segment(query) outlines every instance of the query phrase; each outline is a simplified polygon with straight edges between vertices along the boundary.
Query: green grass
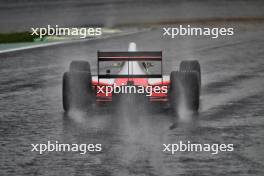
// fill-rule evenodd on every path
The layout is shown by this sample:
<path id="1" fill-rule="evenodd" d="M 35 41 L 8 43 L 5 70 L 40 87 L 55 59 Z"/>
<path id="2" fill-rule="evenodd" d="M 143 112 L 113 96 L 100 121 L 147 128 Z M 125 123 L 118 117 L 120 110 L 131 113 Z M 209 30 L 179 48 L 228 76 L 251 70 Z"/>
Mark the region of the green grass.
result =
<path id="1" fill-rule="evenodd" d="M 33 42 L 34 40 L 35 39 L 39 37 L 35 35 L 31 35 L 31 33 L 29 32 L 19 32 L 17 33 L 0 33 L 0 43 L 10 43 L 27 42 Z"/>

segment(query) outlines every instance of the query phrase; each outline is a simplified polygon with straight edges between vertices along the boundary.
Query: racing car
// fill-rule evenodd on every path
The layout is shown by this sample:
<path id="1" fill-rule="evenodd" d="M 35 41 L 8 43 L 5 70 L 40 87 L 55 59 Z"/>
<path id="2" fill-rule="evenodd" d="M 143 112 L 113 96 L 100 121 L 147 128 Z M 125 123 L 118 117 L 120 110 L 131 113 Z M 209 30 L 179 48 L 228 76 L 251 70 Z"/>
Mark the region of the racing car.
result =
<path id="1" fill-rule="evenodd" d="M 125 87 L 132 86 L 136 88 L 140 87 L 141 92 L 132 92 L 142 98 L 133 103 L 137 104 L 143 100 L 149 104 L 156 105 L 163 105 L 169 108 L 173 113 L 178 113 L 180 104 L 184 103 L 184 106 L 193 112 L 197 112 L 199 108 L 200 93 L 201 85 L 201 70 L 199 62 L 196 60 L 188 60 L 180 62 L 179 71 L 173 71 L 168 75 L 164 75 L 163 72 L 162 51 L 137 51 L 135 43 L 130 43 L 129 46 L 128 51 L 122 52 L 118 51 L 110 52 L 97 51 L 97 74 L 92 76 L 89 62 L 80 60 L 70 62 L 69 71 L 64 73 L 63 77 L 62 92 L 63 109 L 67 112 L 73 109 L 79 109 L 89 111 L 93 111 L 94 107 L 98 107 L 110 105 L 119 106 L 117 102 L 125 95 L 131 95 L 131 91 L 130 93 L 120 91 L 117 93 L 113 91 L 117 86 L 120 90 Z"/>

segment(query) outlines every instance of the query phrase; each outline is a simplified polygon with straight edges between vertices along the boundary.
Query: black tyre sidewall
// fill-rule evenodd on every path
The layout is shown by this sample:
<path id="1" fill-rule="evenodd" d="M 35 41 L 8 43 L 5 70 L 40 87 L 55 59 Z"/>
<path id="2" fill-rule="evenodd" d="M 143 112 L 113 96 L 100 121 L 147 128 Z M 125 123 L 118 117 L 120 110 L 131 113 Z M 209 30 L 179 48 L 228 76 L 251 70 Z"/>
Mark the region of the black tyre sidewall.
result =
<path id="1" fill-rule="evenodd" d="M 73 108 L 82 110 L 91 108 L 92 104 L 95 100 L 95 96 L 94 91 L 92 87 L 92 78 L 91 73 L 90 66 L 89 62 L 81 60 L 71 61 L 69 68 L 69 72 L 65 72 L 63 76 L 62 96 L 63 100 L 63 108 L 66 112 Z"/>
<path id="2" fill-rule="evenodd" d="M 198 60 L 189 60 L 187 61 L 182 61 L 180 64 L 180 70 L 181 72 L 192 71 L 196 71 L 198 74 L 198 76 L 199 90 L 201 86 L 201 69 L 200 64 Z"/>
<path id="3" fill-rule="evenodd" d="M 88 109 L 90 108 L 94 98 L 93 95 L 92 85 L 91 80 L 91 74 L 87 73 L 89 72 L 77 71 L 73 71 L 75 72 L 69 72 L 70 91 L 69 90 L 70 100 L 70 106 L 71 108 L 82 109 Z"/>
<path id="4" fill-rule="evenodd" d="M 181 101 L 185 100 L 186 105 L 187 109 L 194 112 L 198 111 L 199 107 L 199 99 L 200 95 L 198 77 L 198 73 L 194 71 L 193 72 L 187 71 L 181 72 L 173 71 L 170 76 L 170 81 L 169 100 L 171 107 L 172 111 L 175 113 L 179 112 L 178 108 L 181 102 Z"/>
<path id="5" fill-rule="evenodd" d="M 74 61 L 73 60 L 70 64 L 69 70 L 71 71 L 69 72 L 79 71 L 83 71 L 89 73 L 87 74 L 91 74 L 90 65 L 88 61 L 78 60 Z"/>
<path id="6" fill-rule="evenodd" d="M 69 80 L 69 73 L 67 72 L 66 71 L 63 75 L 63 82 L 62 91 L 62 95 L 63 107 L 64 111 L 68 111 L 70 108 L 70 89 L 69 85 L 70 87 Z"/>
<path id="7" fill-rule="evenodd" d="M 173 112 L 173 113 L 177 113 L 181 97 L 182 88 L 181 81 L 181 73 L 177 71 L 172 71 L 170 75 L 170 88 L 168 94 L 169 94 L 169 98 L 170 106 Z"/>
<path id="8" fill-rule="evenodd" d="M 198 111 L 199 107 L 199 98 L 200 94 L 199 87 L 198 73 L 196 72 L 184 72 L 183 71 L 182 82 L 184 89 L 184 94 L 186 102 L 186 107 L 187 105 L 188 110 L 194 111 Z"/>

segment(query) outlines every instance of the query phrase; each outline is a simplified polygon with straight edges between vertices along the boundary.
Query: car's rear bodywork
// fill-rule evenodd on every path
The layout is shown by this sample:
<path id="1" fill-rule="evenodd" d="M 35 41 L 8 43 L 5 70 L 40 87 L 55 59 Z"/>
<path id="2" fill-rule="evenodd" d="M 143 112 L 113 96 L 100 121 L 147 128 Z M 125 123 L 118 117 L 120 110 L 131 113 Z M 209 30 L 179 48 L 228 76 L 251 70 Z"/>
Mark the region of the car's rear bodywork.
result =
<path id="1" fill-rule="evenodd" d="M 169 76 L 162 73 L 162 51 L 148 52 L 150 51 L 142 52 L 106 52 L 102 52 L 98 51 L 97 68 L 97 76 L 92 76 L 92 84 L 95 90 L 96 94 L 96 102 L 100 103 L 101 102 L 112 102 L 113 93 L 106 93 L 106 87 L 109 88 L 109 86 L 120 86 L 118 87 L 127 86 L 139 86 L 147 88 L 152 91 L 147 97 L 149 101 L 154 102 L 168 102 L 167 92 L 169 83 Z M 159 68 L 156 68 L 155 73 L 152 72 L 147 68 L 154 67 L 153 64 L 158 65 Z M 116 67 L 113 65 L 118 63 L 118 68 L 112 73 L 110 72 L 111 66 Z M 115 63 L 113 64 L 100 64 L 104 62 L 111 63 L 111 62 Z M 153 91 L 159 89 L 164 91 Z M 108 69 L 104 72 L 101 70 Z M 132 94 L 129 92 L 125 94 Z M 105 65 L 111 65 L 108 67 Z M 102 91 L 98 90 L 101 89 Z M 123 94 L 125 93 L 121 92 Z"/>

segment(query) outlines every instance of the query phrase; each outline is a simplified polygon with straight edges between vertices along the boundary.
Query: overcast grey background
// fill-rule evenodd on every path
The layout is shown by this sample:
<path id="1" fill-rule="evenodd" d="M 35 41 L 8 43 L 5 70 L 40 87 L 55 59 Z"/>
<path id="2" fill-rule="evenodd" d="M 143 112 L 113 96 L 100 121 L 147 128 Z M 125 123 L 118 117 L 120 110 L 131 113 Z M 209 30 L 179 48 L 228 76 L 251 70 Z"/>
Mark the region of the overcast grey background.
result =
<path id="1" fill-rule="evenodd" d="M 183 0 L 105 0 L 64 0 L 43 0 L 0 0 L 0 32 L 10 32 L 28 30 L 32 27 L 39 27 L 51 24 L 49 25 L 71 26 L 100 25 L 112 27 L 118 24 L 143 23 L 181 19 L 202 18 L 251 17 L 263 18 L 264 14 L 263 5 L 264 7 L 264 1 L 260 0 L 191 0 L 187 1 Z"/>

